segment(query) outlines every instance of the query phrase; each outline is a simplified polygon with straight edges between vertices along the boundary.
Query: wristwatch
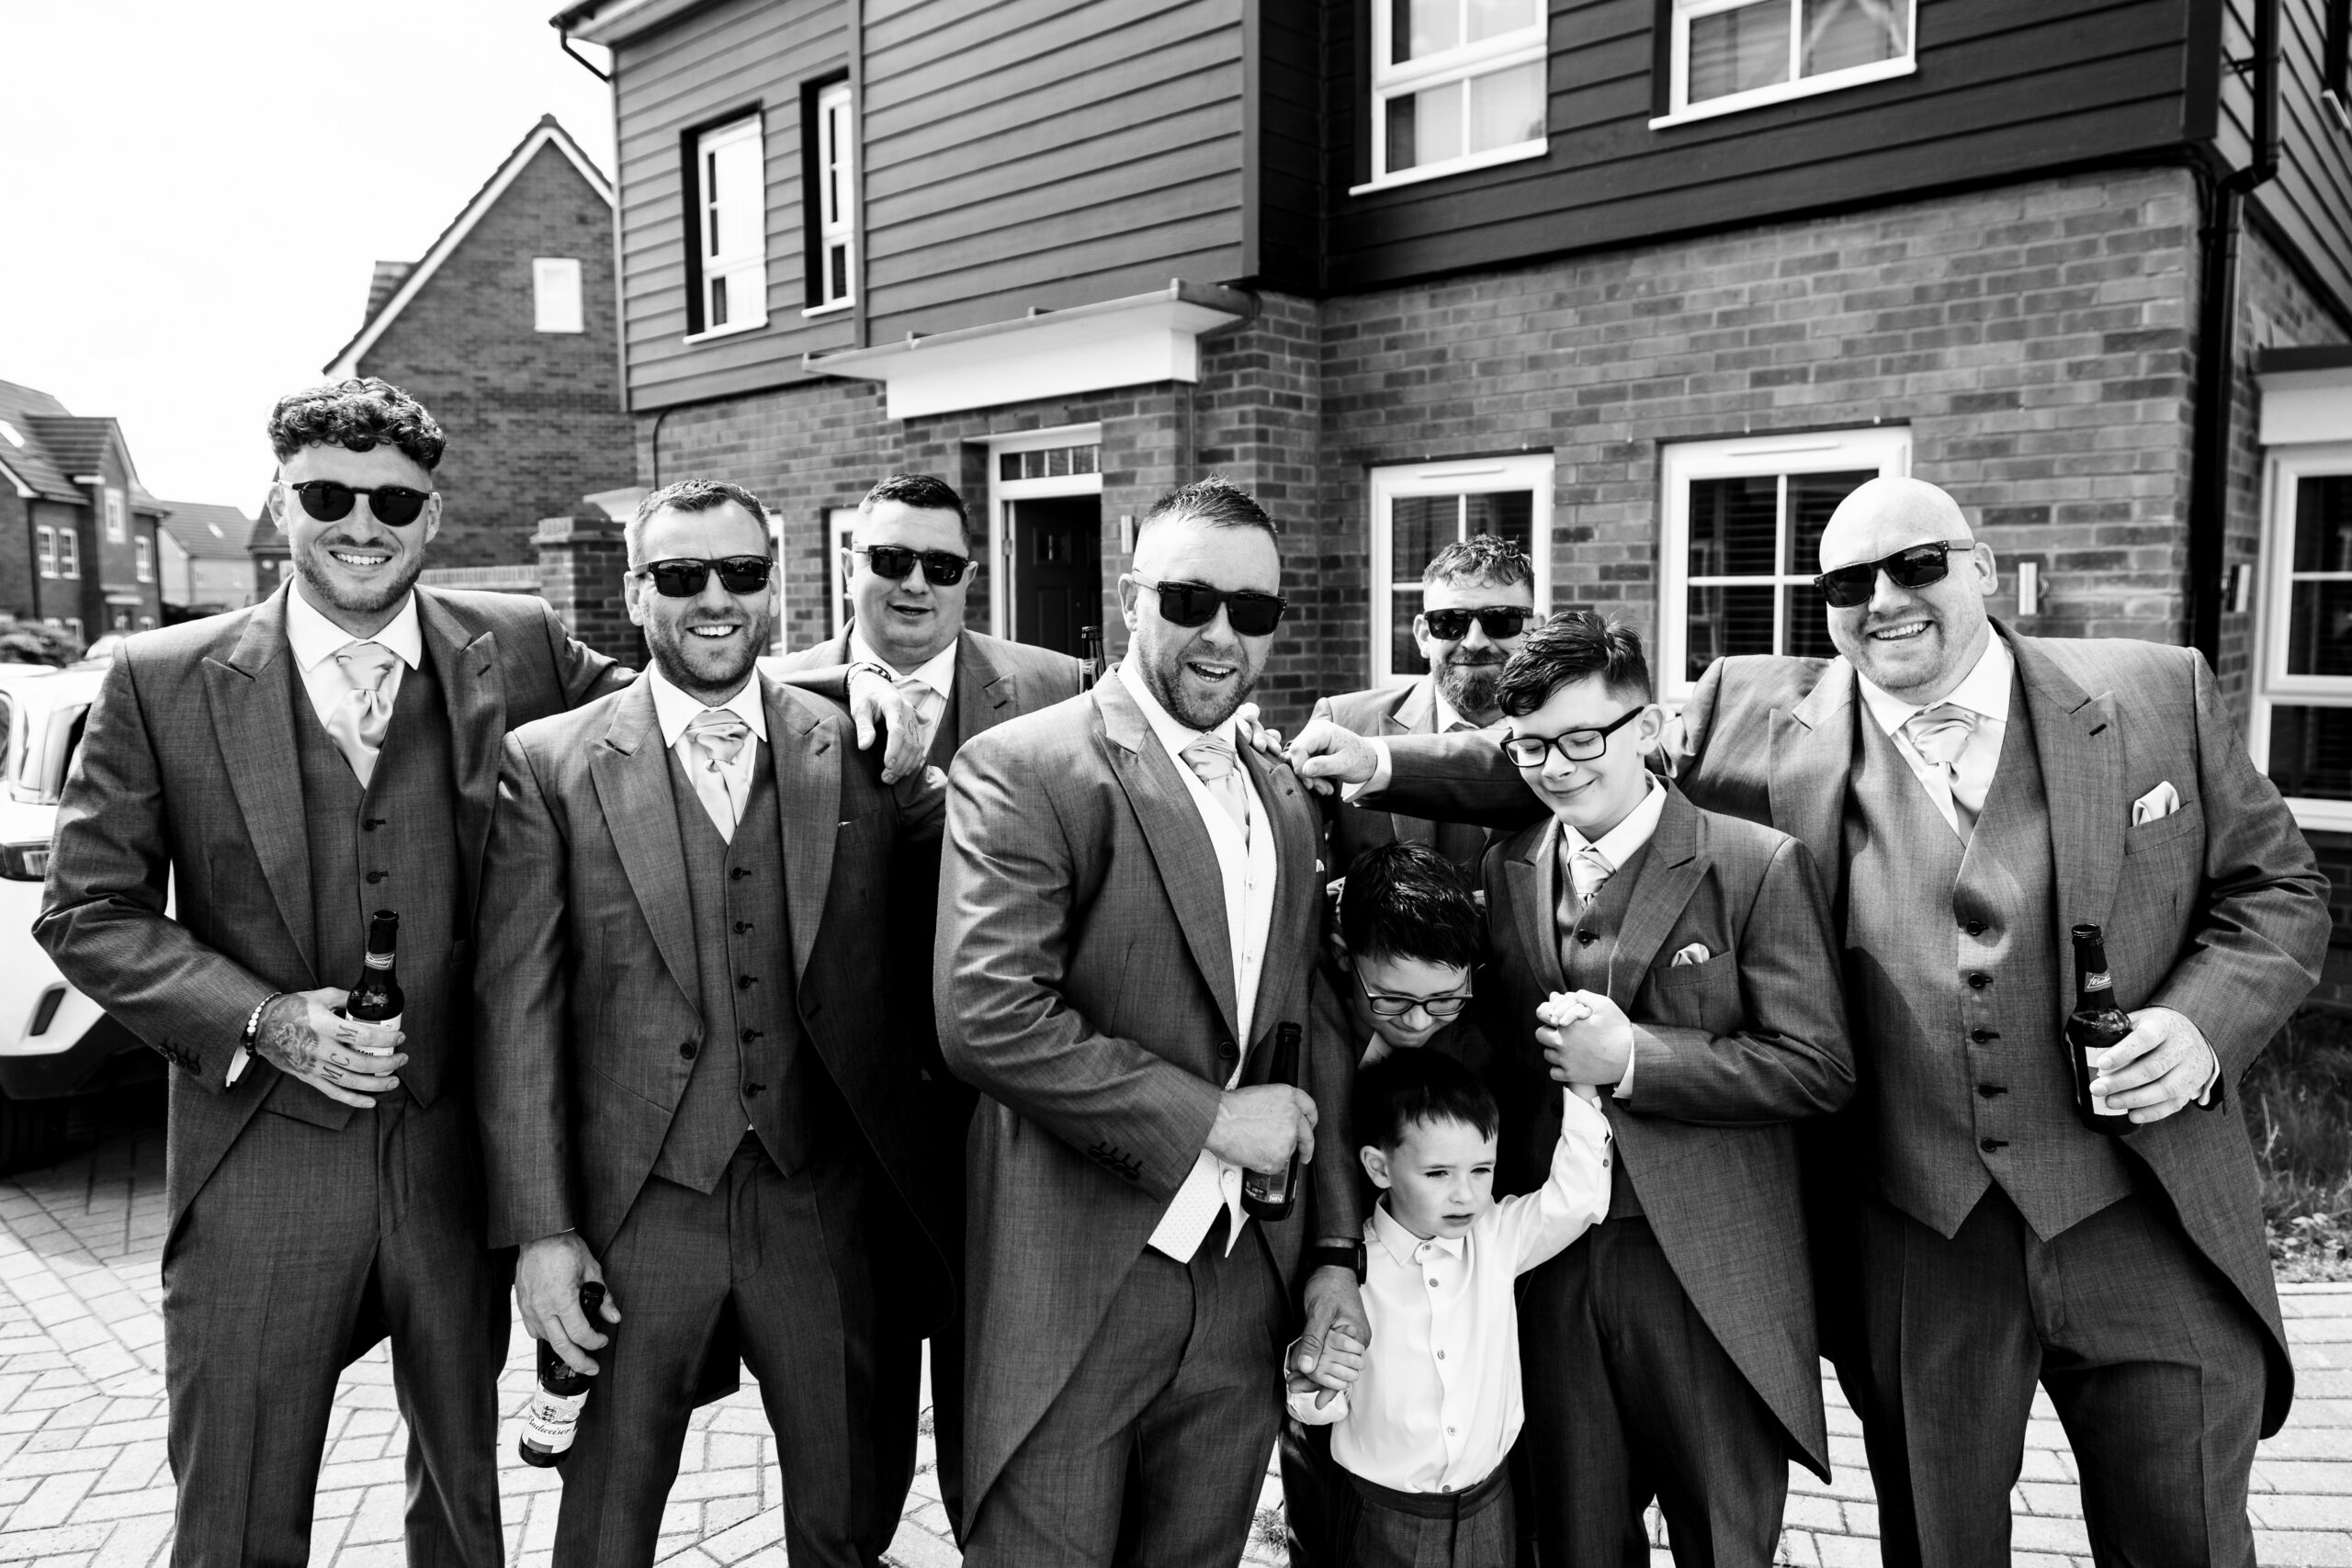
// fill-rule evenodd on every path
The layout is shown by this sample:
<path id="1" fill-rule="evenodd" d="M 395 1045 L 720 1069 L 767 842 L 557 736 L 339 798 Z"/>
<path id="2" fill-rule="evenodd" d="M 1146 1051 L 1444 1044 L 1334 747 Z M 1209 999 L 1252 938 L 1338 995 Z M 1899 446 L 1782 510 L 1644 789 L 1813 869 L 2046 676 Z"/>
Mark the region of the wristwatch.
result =
<path id="1" fill-rule="evenodd" d="M 1350 1269 L 1360 1284 L 1365 1279 L 1367 1260 L 1365 1245 L 1360 1238 L 1350 1244 L 1321 1243 L 1308 1247 L 1306 1259 L 1310 1267 L 1339 1267 Z"/>

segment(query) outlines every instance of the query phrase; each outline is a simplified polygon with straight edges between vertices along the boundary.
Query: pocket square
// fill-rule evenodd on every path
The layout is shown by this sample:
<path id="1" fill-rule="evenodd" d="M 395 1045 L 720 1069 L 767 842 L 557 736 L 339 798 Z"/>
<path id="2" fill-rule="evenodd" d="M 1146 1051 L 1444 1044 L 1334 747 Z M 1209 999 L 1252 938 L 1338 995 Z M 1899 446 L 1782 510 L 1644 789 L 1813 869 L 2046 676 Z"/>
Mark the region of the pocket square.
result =
<path id="1" fill-rule="evenodd" d="M 2161 819 L 2176 812 L 2180 805 L 2178 792 L 2171 782 L 2166 780 L 2132 803 L 2132 825 L 2137 826 Z"/>
<path id="2" fill-rule="evenodd" d="M 1705 943 L 1692 942 L 1677 951 L 1672 956 L 1669 966 L 1676 967 L 1703 964 L 1713 956 Z"/>

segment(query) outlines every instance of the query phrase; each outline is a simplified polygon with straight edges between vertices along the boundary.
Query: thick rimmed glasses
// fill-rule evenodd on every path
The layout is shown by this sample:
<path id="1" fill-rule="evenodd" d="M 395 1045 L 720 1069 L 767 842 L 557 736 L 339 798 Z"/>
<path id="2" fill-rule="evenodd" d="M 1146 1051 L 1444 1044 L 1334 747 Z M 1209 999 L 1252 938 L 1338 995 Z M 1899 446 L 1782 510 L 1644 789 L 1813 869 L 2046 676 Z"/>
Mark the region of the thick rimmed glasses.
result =
<path id="1" fill-rule="evenodd" d="M 1610 735 L 1645 710 L 1646 705 L 1626 711 L 1602 728 L 1570 730 L 1551 739 L 1510 735 L 1500 738 L 1499 744 L 1510 761 L 1518 768 L 1533 768 L 1543 766 L 1549 752 L 1555 750 L 1567 761 L 1583 761 L 1598 758 L 1606 751 Z"/>

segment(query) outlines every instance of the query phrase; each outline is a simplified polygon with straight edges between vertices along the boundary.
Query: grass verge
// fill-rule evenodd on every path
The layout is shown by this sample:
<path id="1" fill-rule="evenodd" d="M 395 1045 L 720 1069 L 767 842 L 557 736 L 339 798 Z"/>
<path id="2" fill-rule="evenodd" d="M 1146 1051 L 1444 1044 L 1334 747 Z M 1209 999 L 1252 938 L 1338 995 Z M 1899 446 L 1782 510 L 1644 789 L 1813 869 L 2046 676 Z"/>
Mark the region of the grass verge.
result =
<path id="1" fill-rule="evenodd" d="M 2274 1270 L 2282 1283 L 2352 1280 L 2352 1016 L 2310 1009 L 2298 1012 L 2256 1061 L 2240 1086 L 2241 1106 L 2260 1168 L 2265 1223 Z"/>

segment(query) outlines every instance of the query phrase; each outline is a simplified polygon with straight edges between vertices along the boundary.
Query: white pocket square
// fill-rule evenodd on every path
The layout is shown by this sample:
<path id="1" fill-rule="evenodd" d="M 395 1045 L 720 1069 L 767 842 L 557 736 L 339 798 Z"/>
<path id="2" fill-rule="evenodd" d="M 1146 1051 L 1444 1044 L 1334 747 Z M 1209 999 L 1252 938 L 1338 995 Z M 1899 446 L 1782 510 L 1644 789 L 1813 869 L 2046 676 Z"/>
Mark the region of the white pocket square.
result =
<path id="1" fill-rule="evenodd" d="M 1669 967 L 1676 967 L 1703 964 L 1712 957 L 1711 950 L 1703 943 L 1694 942 L 1679 949 L 1671 957 Z"/>
<path id="2" fill-rule="evenodd" d="M 2132 826 L 2137 826 L 2161 819 L 2176 812 L 2180 807 L 2179 792 L 2170 781 L 2159 784 L 2133 803 L 2132 819 Z"/>

